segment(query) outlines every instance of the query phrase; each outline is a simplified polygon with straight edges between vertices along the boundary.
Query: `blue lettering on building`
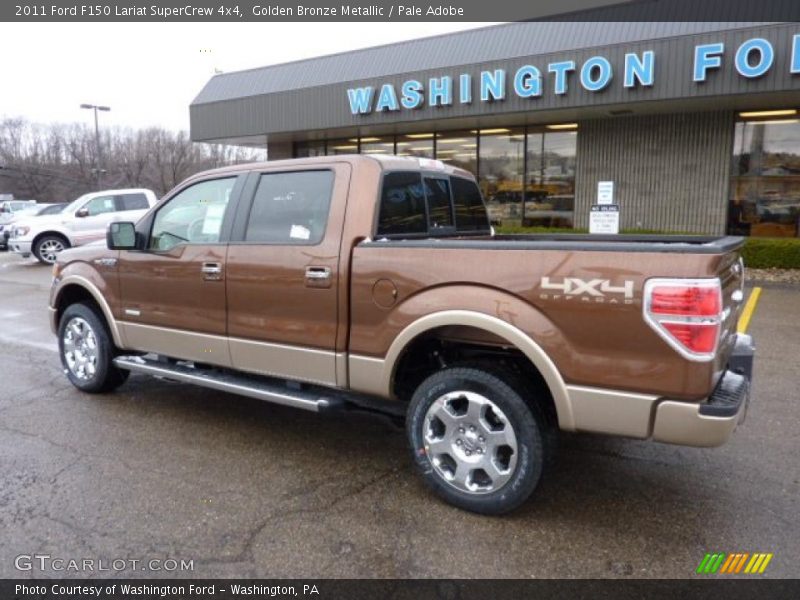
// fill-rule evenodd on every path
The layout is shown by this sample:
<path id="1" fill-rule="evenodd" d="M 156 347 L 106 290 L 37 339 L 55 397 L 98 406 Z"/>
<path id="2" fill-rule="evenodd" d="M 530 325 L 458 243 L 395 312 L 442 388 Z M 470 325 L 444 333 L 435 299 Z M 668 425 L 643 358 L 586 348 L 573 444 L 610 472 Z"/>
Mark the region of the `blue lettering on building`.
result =
<path id="1" fill-rule="evenodd" d="M 708 69 L 713 68 L 715 69 L 720 67 L 722 63 L 721 56 L 724 50 L 724 43 L 714 43 L 710 44 L 699 45 L 695 47 L 695 54 L 693 76 L 694 82 L 702 82 L 706 81 Z"/>
<path id="2" fill-rule="evenodd" d="M 791 71 L 792 74 L 800 74 L 800 34 L 798 34 L 793 36 L 792 52 Z"/>
<path id="3" fill-rule="evenodd" d="M 651 88 L 656 84 L 656 56 L 654 50 L 624 53 L 624 60 L 613 60 L 601 55 L 592 56 L 579 65 L 573 60 L 554 61 L 546 65 L 523 64 L 508 72 L 504 69 L 488 70 L 477 73 L 444 74 L 428 78 L 427 85 L 415 79 L 409 79 L 396 89 L 394 84 L 384 83 L 378 87 L 368 86 L 347 89 L 350 110 L 353 115 L 418 109 L 424 106 L 435 107 L 450 107 L 456 102 L 463 105 L 473 104 L 473 94 L 482 103 L 504 101 L 509 93 L 535 102 L 549 90 L 556 96 L 570 95 L 570 75 L 574 73 L 579 79 L 581 93 L 602 94 L 613 82 L 615 68 L 621 73 L 622 87 L 626 89 Z M 800 33 L 792 36 L 791 54 L 778 59 L 775 47 L 768 39 L 752 38 L 727 51 L 724 43 L 718 42 L 699 44 L 694 47 L 693 62 L 688 70 L 694 82 L 699 84 L 721 76 L 729 77 L 731 72 L 747 80 L 756 79 L 769 73 L 777 64 L 788 65 L 790 75 L 800 75 Z M 473 90 L 473 78 L 477 87 Z"/>
<path id="4" fill-rule="evenodd" d="M 383 85 L 375 105 L 376 112 L 391 111 L 395 111 L 399 110 L 398 100 L 393 85 L 387 83 Z"/>
<path id="5" fill-rule="evenodd" d="M 583 88 L 589 91 L 598 91 L 607 87 L 611 80 L 613 74 L 611 63 L 605 58 L 601 56 L 590 57 L 583 65 L 580 74 L 580 81 Z"/>
<path id="6" fill-rule="evenodd" d="M 642 53 L 641 57 L 634 53 L 627 53 L 625 57 L 624 80 L 623 84 L 625 88 L 630 88 L 635 87 L 637 80 L 640 86 L 651 87 L 654 82 L 654 75 L 655 55 L 654 51 L 650 50 Z"/>
<path id="7" fill-rule="evenodd" d="M 480 97 L 482 102 L 486 102 L 490 100 L 501 100 L 505 99 L 505 71 L 501 69 L 492 71 L 482 71 L 480 79 Z"/>
<path id="8" fill-rule="evenodd" d="M 429 98 L 429 105 L 434 106 L 447 106 L 452 105 L 452 78 L 448 76 L 446 76 L 439 78 L 431 78 L 429 81 L 429 88 L 428 92 Z"/>
<path id="9" fill-rule="evenodd" d="M 364 88 L 348 89 L 347 91 L 352 115 L 353 114 L 369 114 L 371 110 L 373 87 L 366 87 Z"/>
<path id="10" fill-rule="evenodd" d="M 550 63 L 548 66 L 548 71 L 555 74 L 554 87 L 554 93 L 558 95 L 562 95 L 567 93 L 568 86 L 567 81 L 567 73 L 575 70 L 575 61 L 561 61 L 563 62 Z"/>
<path id="11" fill-rule="evenodd" d="M 459 102 L 462 104 L 471 104 L 472 100 L 472 89 L 471 76 L 468 74 L 461 74 L 459 80 Z"/>
<path id="12" fill-rule="evenodd" d="M 764 75 L 770 68 L 774 60 L 774 51 L 772 45 L 766 40 L 762 38 L 755 38 L 746 41 L 738 49 L 735 56 L 735 65 L 738 73 L 743 76 L 749 78 L 755 78 Z M 759 56 L 754 65 L 751 61 L 754 55 Z"/>
<path id="13" fill-rule="evenodd" d="M 514 79 L 514 88 L 516 96 L 524 98 L 541 96 L 541 73 L 537 67 L 530 65 L 525 65 L 517 70 Z"/>
<path id="14" fill-rule="evenodd" d="M 402 96 L 400 102 L 404 109 L 414 109 L 421 106 L 424 98 L 422 92 L 423 88 L 421 83 L 416 80 L 410 80 L 403 83 L 402 88 Z"/>

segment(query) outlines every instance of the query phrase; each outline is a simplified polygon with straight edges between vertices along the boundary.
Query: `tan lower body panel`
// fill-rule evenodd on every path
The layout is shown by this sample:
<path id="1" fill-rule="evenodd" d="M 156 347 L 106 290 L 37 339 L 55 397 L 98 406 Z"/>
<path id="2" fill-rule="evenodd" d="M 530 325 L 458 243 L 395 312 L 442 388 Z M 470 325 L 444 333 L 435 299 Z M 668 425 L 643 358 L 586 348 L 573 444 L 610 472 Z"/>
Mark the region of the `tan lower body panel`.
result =
<path id="1" fill-rule="evenodd" d="M 235 368 L 250 372 L 331 386 L 336 386 L 336 356 L 334 352 L 315 349 L 231 338 L 230 343 L 230 352 L 232 363 Z"/>
<path id="2" fill-rule="evenodd" d="M 242 370 L 248 372 L 332 386 L 337 386 L 337 361 L 335 352 L 242 339 L 119 321 L 118 326 L 125 340 L 125 348 L 145 352 L 152 352 L 179 359 L 195 361 Z"/>
<path id="3" fill-rule="evenodd" d="M 384 380 L 384 372 L 386 361 L 383 359 L 350 354 L 348 362 L 349 388 L 355 391 L 385 397 L 388 395 L 388 390 Z"/>
<path id="4" fill-rule="evenodd" d="M 639 438 L 649 438 L 652 413 L 658 397 L 619 391 L 568 385 L 567 390 L 577 431 L 593 432 Z"/>
<path id="5" fill-rule="evenodd" d="M 730 417 L 718 417 L 699 414 L 699 405 L 690 403 L 674 401 L 662 401 L 657 408 L 652 438 L 657 441 L 681 445 L 704 447 L 712 447 L 719 446 L 727 442 L 740 419 L 744 407 L 736 414 Z"/>
<path id="6" fill-rule="evenodd" d="M 228 367 L 232 366 L 227 337 L 134 323 L 118 321 L 118 326 L 124 340 L 126 348 L 144 352 L 152 352 L 179 359 L 201 362 Z"/>

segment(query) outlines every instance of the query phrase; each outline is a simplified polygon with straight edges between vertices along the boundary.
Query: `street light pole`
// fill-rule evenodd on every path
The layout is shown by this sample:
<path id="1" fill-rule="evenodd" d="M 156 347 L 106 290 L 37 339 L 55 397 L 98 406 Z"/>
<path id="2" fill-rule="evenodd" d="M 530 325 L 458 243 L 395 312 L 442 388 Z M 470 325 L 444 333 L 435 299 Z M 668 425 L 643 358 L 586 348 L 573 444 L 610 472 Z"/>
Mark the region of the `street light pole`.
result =
<path id="1" fill-rule="evenodd" d="M 98 111 L 102 111 L 106 112 L 110 111 L 110 107 L 90 104 L 81 104 L 80 109 L 90 109 L 94 111 L 95 134 L 96 148 L 96 177 L 98 190 L 101 189 L 102 173 L 101 146 L 100 142 L 98 118 Z"/>

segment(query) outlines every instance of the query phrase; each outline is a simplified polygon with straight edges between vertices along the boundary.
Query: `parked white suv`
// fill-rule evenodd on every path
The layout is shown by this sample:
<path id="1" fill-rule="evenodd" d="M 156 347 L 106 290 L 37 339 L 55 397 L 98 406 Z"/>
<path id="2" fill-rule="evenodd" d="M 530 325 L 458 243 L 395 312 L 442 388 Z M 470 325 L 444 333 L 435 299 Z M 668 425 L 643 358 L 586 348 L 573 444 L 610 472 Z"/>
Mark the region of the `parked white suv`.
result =
<path id="1" fill-rule="evenodd" d="M 110 223 L 116 221 L 136 221 L 158 200 L 150 189 L 135 188 L 133 189 L 107 190 L 83 195 L 68 205 L 60 214 L 16 221 L 9 243 L 9 249 L 25 257 L 33 254 L 41 262 L 47 264 L 54 263 L 58 254 L 66 248 L 82 245 L 105 238 L 107 228 Z"/>

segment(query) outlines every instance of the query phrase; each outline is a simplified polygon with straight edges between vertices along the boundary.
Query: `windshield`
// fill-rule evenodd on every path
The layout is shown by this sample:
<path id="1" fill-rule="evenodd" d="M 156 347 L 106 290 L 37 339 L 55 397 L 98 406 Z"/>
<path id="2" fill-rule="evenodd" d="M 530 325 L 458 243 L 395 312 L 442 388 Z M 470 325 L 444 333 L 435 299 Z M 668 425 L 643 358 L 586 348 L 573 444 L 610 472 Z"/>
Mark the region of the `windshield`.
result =
<path id="1" fill-rule="evenodd" d="M 67 204 L 56 204 L 43 207 L 40 207 L 36 215 L 39 216 L 58 214 L 62 212 L 66 208 Z"/>
<path id="2" fill-rule="evenodd" d="M 88 200 L 91 194 L 84 194 L 75 200 L 71 202 L 65 207 L 64 206 L 63 212 L 68 212 L 73 210 L 77 210 L 86 200 Z"/>

